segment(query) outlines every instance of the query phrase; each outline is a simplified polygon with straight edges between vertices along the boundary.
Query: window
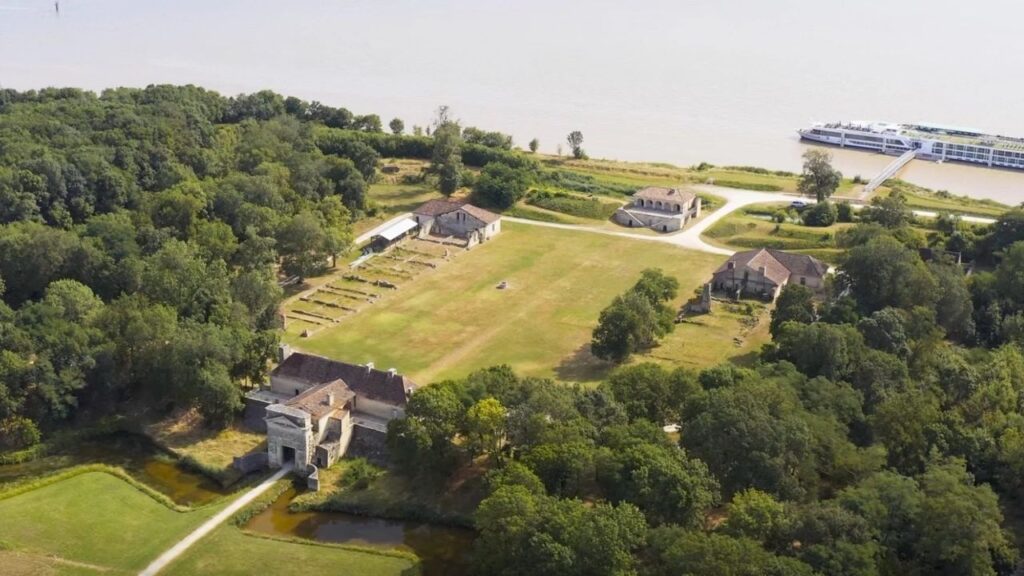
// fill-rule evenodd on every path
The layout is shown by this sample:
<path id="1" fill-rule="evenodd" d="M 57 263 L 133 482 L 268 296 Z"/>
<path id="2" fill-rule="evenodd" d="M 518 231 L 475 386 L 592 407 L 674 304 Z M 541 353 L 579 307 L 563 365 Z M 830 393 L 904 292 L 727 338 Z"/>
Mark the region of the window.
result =
<path id="1" fill-rule="evenodd" d="M 800 280 L 800 285 L 806 285 L 806 277 L 802 277 L 801 275 Z"/>

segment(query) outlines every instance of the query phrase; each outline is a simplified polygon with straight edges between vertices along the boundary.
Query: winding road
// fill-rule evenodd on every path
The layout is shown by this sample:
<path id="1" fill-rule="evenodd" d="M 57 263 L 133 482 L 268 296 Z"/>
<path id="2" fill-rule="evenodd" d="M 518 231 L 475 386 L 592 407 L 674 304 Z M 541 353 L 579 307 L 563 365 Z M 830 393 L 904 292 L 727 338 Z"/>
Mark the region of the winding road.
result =
<path id="1" fill-rule="evenodd" d="M 722 255 L 732 255 L 735 251 L 710 244 L 702 238 L 702 234 L 720 220 L 735 211 L 751 204 L 783 202 L 788 203 L 798 199 L 808 203 L 814 203 L 813 199 L 794 193 L 762 192 L 702 184 L 692 186 L 696 190 L 723 198 L 726 203 L 714 211 L 702 217 L 694 224 L 679 232 L 668 234 L 641 234 L 615 230 L 604 227 L 547 222 L 508 216 L 502 216 L 504 221 L 528 225 L 608 235 L 640 240 L 668 243 L 687 249 Z M 409 212 L 394 217 L 358 237 L 356 243 L 361 244 L 366 242 L 375 234 L 398 221 L 411 216 Z M 975 216 L 961 215 L 963 222 L 986 224 L 996 221 L 994 219 Z M 935 218 L 939 215 L 934 211 L 914 210 L 914 215 L 924 218 Z M 861 209 L 865 204 L 854 199 L 852 203 L 855 209 Z"/>
<path id="2" fill-rule="evenodd" d="M 553 223 L 505 216 L 503 220 L 523 224 L 618 236 L 640 240 L 654 241 L 671 244 L 688 249 L 722 255 L 732 255 L 735 251 L 710 244 L 702 239 L 702 234 L 720 220 L 736 210 L 752 204 L 783 202 L 788 203 L 798 199 L 810 204 L 816 201 L 805 196 L 788 193 L 762 192 L 708 185 L 695 185 L 694 189 L 726 199 L 725 204 L 700 219 L 693 225 L 679 232 L 668 234 L 651 235 L 623 232 L 591 226 Z M 962 221 L 983 224 L 993 223 L 995 219 L 973 216 L 961 215 Z M 914 215 L 925 218 L 935 218 L 939 215 L 933 211 L 914 210 Z M 864 203 L 852 202 L 856 210 L 863 207 Z"/>

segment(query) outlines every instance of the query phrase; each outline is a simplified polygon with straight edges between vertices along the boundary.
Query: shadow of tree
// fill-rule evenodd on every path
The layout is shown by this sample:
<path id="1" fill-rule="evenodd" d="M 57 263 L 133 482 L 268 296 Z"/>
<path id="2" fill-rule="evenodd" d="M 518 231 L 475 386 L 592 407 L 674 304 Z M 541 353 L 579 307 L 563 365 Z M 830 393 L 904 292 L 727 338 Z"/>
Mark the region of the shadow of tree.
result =
<path id="1" fill-rule="evenodd" d="M 599 359 L 592 354 L 589 342 L 578 347 L 571 355 L 564 357 L 559 365 L 555 370 L 558 380 L 578 382 L 594 382 L 603 380 L 614 367 L 614 363 Z"/>

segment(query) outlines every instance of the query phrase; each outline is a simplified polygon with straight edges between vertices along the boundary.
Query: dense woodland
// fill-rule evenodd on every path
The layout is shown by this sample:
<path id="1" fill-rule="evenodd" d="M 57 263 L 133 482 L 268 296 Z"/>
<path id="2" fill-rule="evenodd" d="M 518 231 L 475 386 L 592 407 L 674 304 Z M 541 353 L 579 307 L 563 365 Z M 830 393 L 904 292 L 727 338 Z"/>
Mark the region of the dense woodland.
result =
<path id="1" fill-rule="evenodd" d="M 387 440 L 397 473 L 440 486 L 470 464 L 487 467 L 488 494 L 476 512 L 475 566 L 481 574 L 838 575 L 1013 574 L 1018 567 L 1024 446 L 1024 210 L 1014 209 L 992 226 L 969 228 L 946 216 L 930 238 L 909 227 L 912 217 L 897 194 L 859 212 L 859 223 L 841 234 L 845 256 L 824 300 L 797 286 L 785 288 L 772 315 L 770 343 L 752 368 L 724 364 L 698 373 L 650 364 L 625 364 L 597 387 L 573 387 L 518 376 L 503 366 L 422 388 L 410 400 L 407 417 L 392 422 Z M 481 204 L 509 207 L 537 180 L 587 188 L 597 185 L 569 172 L 543 169 L 501 134 L 462 128 L 442 109 L 430 133 L 392 121 L 386 134 L 380 119 L 266 92 L 229 98 L 194 87 L 153 87 L 91 93 L 67 89 L 0 93 L 0 451 L 23 448 L 69 423 L 116 411 L 164 414 L 176 407 L 196 407 L 213 423 L 227 423 L 238 411 L 243 388 L 263 379 L 277 341 L 275 315 L 283 277 L 316 275 L 351 247 L 350 223 L 374 208 L 365 195 L 382 156 L 431 160 L 430 177 L 445 194 L 468 185 Z M 610 328 L 594 337 L 606 357 L 618 361 L 657 342 L 678 286 L 651 270 L 605 311 L 630 337 Z M 959 252 L 977 265 L 970 276 L 941 249 Z M 681 424 L 678 441 L 661 430 L 666 422 Z"/>
<path id="2" fill-rule="evenodd" d="M 519 170 L 533 170 L 536 162 L 512 151 L 508 136 L 460 126 L 444 114 L 434 131 L 452 134 L 439 152 L 432 136 L 401 135 L 402 121 L 391 122 L 392 134 L 383 133 L 380 118 L 264 92 L 230 98 L 196 87 L 151 86 L 145 89 L 110 89 L 99 95 L 74 89 L 0 90 L 0 277 L 3 287 L 0 327 L 0 450 L 25 448 L 72 419 L 125 411 L 164 413 L 176 407 L 196 407 L 214 424 L 228 422 L 240 408 L 242 388 L 263 379 L 277 342 L 276 308 L 282 296 L 279 279 L 319 274 L 351 245 L 350 223 L 372 209 L 365 196 L 381 156 L 435 159 L 431 179 L 453 174 L 458 186 L 463 165 L 482 167 L 493 162 Z"/>

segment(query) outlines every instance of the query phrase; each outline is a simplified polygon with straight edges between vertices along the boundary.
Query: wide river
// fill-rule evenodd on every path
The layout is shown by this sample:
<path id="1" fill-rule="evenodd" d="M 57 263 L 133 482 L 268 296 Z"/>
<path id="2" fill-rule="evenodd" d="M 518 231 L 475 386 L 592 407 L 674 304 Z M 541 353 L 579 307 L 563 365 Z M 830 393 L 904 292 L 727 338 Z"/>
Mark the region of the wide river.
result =
<path id="1" fill-rule="evenodd" d="M 449 104 L 464 124 L 510 132 L 520 146 L 537 136 L 544 151 L 554 152 L 570 130 L 581 130 L 591 156 L 688 164 L 704 161 L 797 170 L 803 148 L 794 131 L 814 120 L 929 121 L 1024 137 L 1024 51 L 1020 44 L 1024 6 L 1019 0 L 616 0 L 339 0 L 332 2 L 309 0 L 59 0 L 59 14 L 52 0 L 0 0 L 0 86 L 24 89 L 55 85 L 100 89 L 114 85 L 141 86 L 152 83 L 195 83 L 229 94 L 266 88 L 366 113 L 403 117 L 407 126 L 427 123 L 438 104 Z M 929 187 L 1014 203 L 1024 202 L 1024 173 L 913 161 L 902 177 Z M 890 158 L 862 152 L 835 150 L 836 163 L 848 175 L 873 176 Z"/>

